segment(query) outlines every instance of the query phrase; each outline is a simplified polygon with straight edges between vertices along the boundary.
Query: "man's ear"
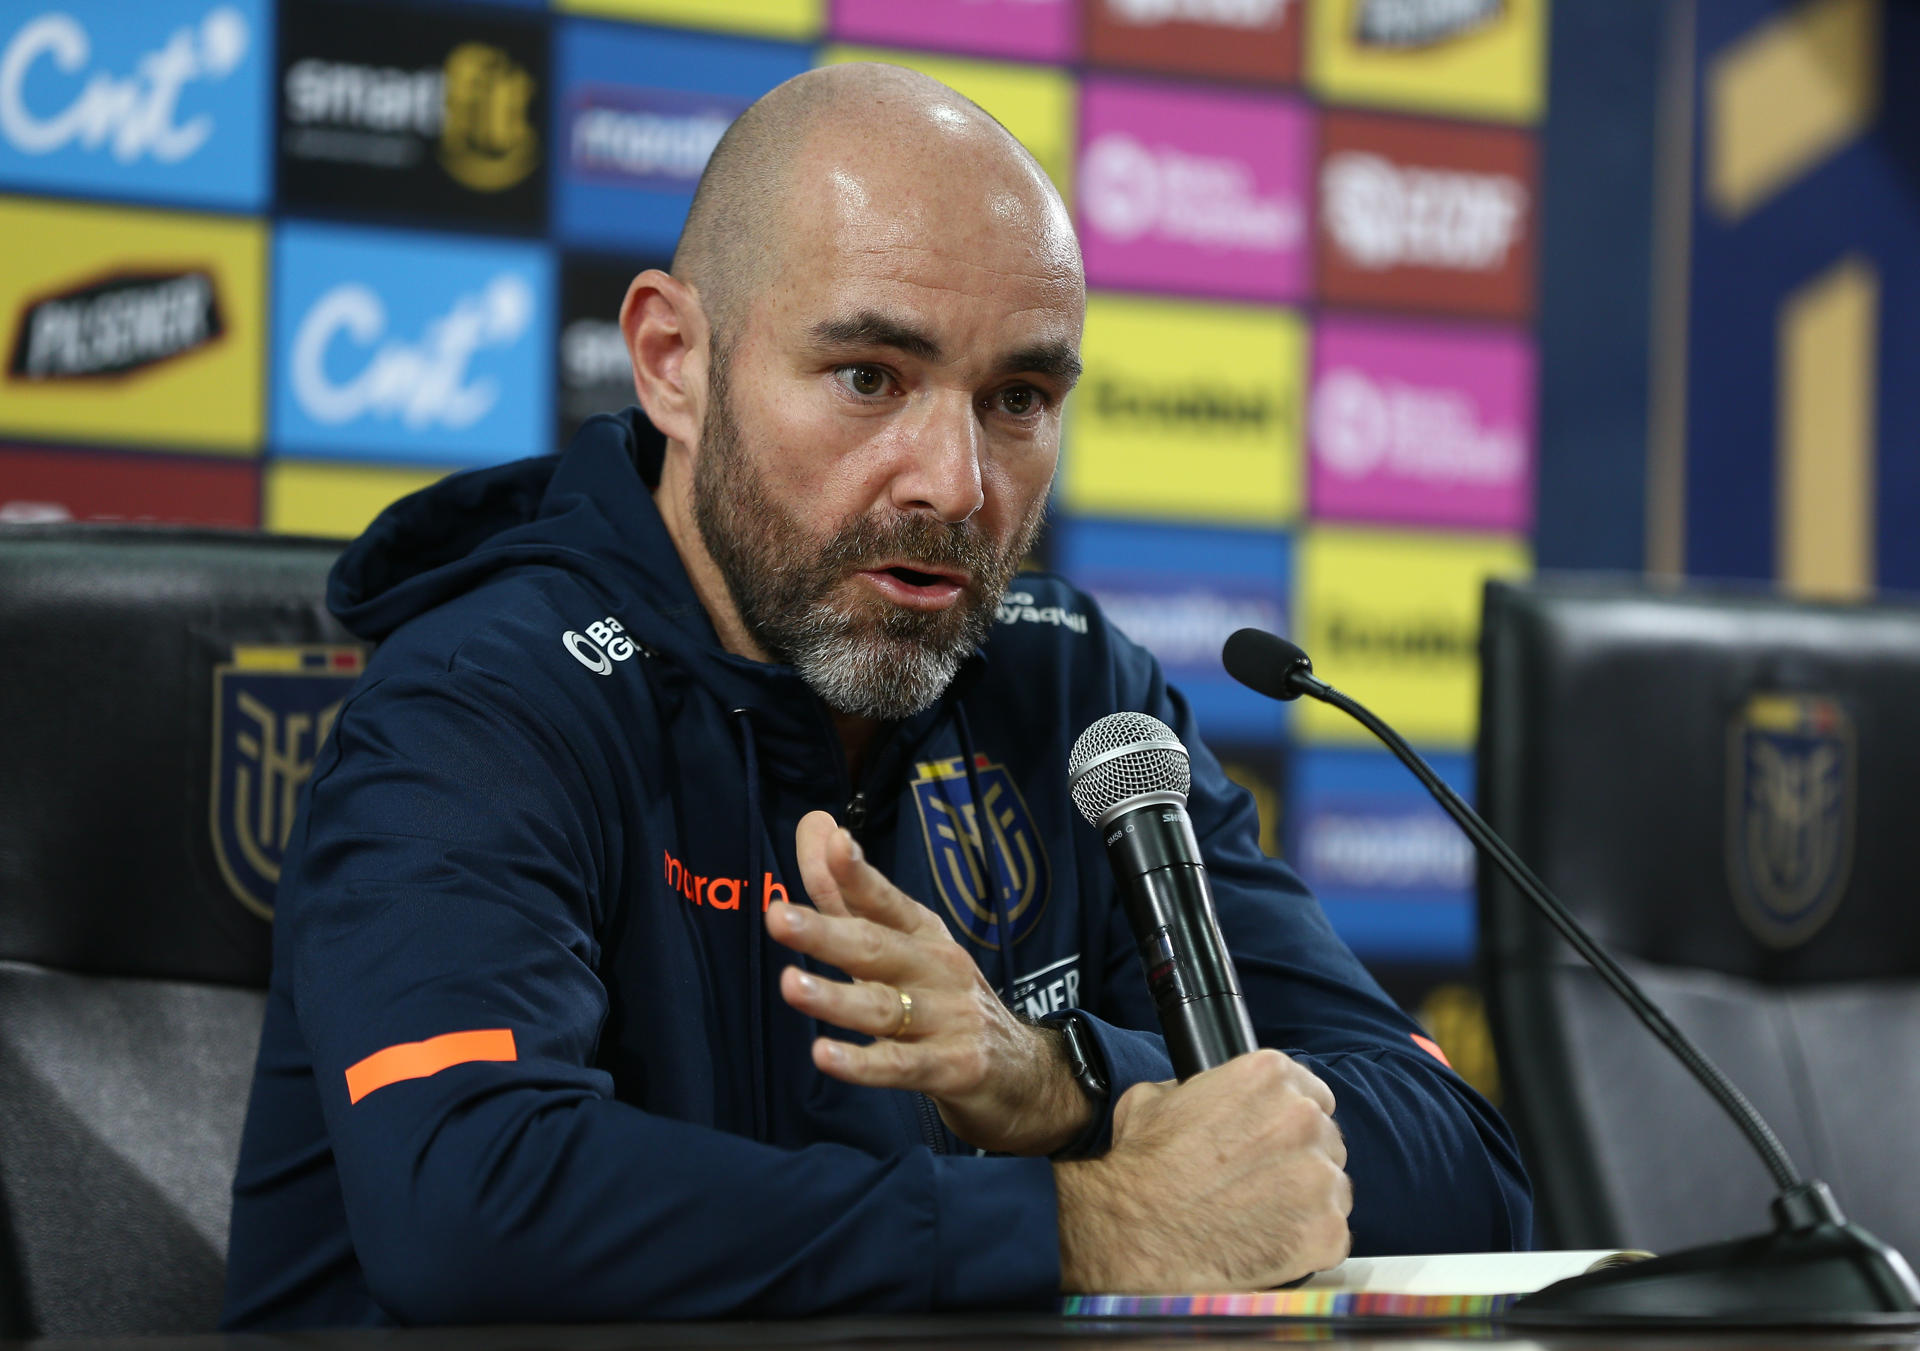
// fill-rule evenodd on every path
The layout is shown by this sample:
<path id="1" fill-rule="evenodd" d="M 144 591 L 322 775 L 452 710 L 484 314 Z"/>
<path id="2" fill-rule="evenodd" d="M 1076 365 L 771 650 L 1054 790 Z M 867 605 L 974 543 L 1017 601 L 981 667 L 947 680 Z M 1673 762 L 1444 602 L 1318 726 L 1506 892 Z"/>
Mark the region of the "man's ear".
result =
<path id="1" fill-rule="evenodd" d="M 618 316 L 632 365 L 638 402 L 656 428 L 667 438 L 686 446 L 696 445 L 704 411 L 709 331 L 697 294 L 689 285 L 658 269 L 648 269 L 632 279 Z"/>

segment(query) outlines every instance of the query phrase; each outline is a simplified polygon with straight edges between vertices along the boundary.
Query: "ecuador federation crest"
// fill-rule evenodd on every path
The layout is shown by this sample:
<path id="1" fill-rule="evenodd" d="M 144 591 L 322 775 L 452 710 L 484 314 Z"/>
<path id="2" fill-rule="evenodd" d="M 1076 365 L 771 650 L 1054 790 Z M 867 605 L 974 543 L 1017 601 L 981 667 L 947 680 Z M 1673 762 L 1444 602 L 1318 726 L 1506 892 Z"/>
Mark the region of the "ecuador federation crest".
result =
<path id="1" fill-rule="evenodd" d="M 298 798 L 345 698 L 364 668 L 364 650 L 356 646 L 308 645 L 234 646 L 229 662 L 215 666 L 213 677 L 213 739 L 210 823 L 215 860 L 234 895 L 247 909 L 270 922 L 284 849 L 289 837 Z"/>
<path id="2" fill-rule="evenodd" d="M 1731 722 L 1727 854 L 1729 878 L 1737 909 L 1752 933 L 1773 947 L 1789 948 L 1805 941 L 1831 917 L 1844 894 L 1851 872 L 1856 810 L 1856 746 L 1853 726 L 1841 704 L 1827 696 L 1801 693 L 1757 693 L 1748 698 Z"/>
<path id="3" fill-rule="evenodd" d="M 956 925 L 975 942 L 996 950 L 1004 940 L 993 899 L 997 896 L 1015 944 L 1030 933 L 1047 905 L 1050 878 L 1048 860 L 1032 818 L 1014 780 L 1005 768 L 978 754 L 973 774 L 985 802 L 976 805 L 962 757 L 919 763 L 911 787 L 927 848 L 936 891 Z"/>

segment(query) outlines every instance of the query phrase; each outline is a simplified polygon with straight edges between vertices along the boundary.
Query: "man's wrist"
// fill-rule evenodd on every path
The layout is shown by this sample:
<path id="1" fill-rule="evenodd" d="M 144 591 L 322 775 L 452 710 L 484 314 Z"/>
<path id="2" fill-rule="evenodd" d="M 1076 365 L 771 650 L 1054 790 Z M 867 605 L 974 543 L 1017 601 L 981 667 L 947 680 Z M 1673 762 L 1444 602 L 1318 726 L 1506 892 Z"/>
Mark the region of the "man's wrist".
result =
<path id="1" fill-rule="evenodd" d="M 1047 1152 L 1058 1159 L 1084 1159 L 1092 1142 L 1102 1134 L 1101 1123 L 1111 1103 L 1110 1081 L 1100 1046 L 1084 1014 L 1073 1010 L 1043 1016 L 1036 1025 L 1056 1040 L 1060 1062 L 1077 1093 L 1077 1101 L 1065 1114 L 1077 1127 Z"/>

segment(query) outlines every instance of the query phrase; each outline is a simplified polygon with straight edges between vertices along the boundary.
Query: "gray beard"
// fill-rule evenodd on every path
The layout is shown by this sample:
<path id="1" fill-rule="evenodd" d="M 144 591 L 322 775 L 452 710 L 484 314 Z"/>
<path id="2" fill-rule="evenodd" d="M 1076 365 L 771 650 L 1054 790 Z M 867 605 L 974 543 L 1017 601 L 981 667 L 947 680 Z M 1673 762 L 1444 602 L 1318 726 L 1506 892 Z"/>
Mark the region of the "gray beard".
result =
<path id="1" fill-rule="evenodd" d="M 932 705 L 949 686 L 966 656 L 986 639 L 1005 588 L 1045 522 L 1043 497 L 1003 554 L 996 551 L 972 522 L 945 524 L 927 516 L 899 513 L 847 518 L 823 544 L 815 541 L 768 489 L 742 446 L 727 387 L 725 355 L 716 347 L 710 374 L 711 397 L 693 474 L 694 520 L 748 632 L 773 659 L 792 666 L 828 707 L 839 713 L 885 721 L 901 720 Z M 835 599 L 855 570 L 888 559 L 966 570 L 969 580 L 961 597 L 944 612 L 911 611 L 877 596 Z"/>

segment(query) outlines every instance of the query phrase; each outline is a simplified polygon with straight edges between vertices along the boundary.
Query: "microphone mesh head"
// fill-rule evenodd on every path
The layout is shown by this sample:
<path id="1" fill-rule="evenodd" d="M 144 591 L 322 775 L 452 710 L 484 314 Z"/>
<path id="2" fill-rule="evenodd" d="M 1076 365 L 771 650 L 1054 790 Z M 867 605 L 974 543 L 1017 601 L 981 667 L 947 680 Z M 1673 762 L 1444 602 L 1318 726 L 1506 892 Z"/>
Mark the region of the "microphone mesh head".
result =
<path id="1" fill-rule="evenodd" d="M 1191 786 L 1188 752 L 1170 727 L 1152 716 L 1136 712 L 1119 712 L 1103 717 L 1088 727 L 1076 741 L 1069 758 L 1070 795 L 1081 814 L 1097 828 L 1102 818 L 1122 802 L 1151 793 L 1175 793 L 1184 800 Z"/>

